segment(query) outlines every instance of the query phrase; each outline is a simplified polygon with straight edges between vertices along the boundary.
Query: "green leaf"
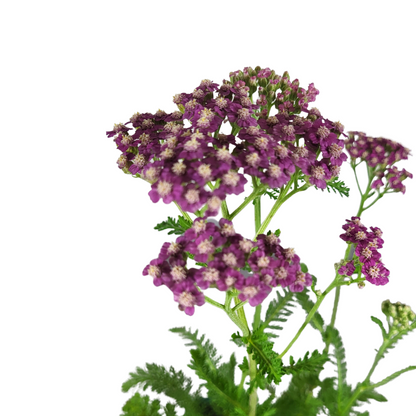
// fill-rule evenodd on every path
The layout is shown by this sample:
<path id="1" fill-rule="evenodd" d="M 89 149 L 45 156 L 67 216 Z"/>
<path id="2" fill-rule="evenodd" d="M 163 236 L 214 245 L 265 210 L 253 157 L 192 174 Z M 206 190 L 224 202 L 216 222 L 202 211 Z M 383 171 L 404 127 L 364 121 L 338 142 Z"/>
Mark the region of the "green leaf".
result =
<path id="1" fill-rule="evenodd" d="M 371 388 L 372 387 L 374 388 L 384 385 L 393 380 L 402 374 L 409 371 L 416 370 L 416 366 L 408 366 L 410 367 L 406 367 L 406 368 L 396 372 L 377 383 L 372 384 Z"/>
<path id="2" fill-rule="evenodd" d="M 371 320 L 379 326 L 382 332 L 382 334 L 383 340 L 387 338 L 387 333 L 380 319 L 377 318 L 373 316 L 371 316 Z"/>
<path id="3" fill-rule="evenodd" d="M 379 402 L 385 402 L 388 400 L 382 394 L 378 393 L 374 390 L 370 389 L 365 389 L 367 390 L 362 391 L 358 397 L 357 399 L 358 401 L 367 402 L 371 399 L 375 400 Z"/>
<path id="4" fill-rule="evenodd" d="M 165 416 L 177 416 L 177 414 L 175 410 L 176 406 L 176 405 L 171 403 L 167 403 L 164 409 L 165 412 Z"/>
<path id="5" fill-rule="evenodd" d="M 156 399 L 151 402 L 148 395 L 142 396 L 138 393 L 135 393 L 125 404 L 122 409 L 124 413 L 119 416 L 162 416 L 159 412 L 160 408 L 160 401 Z M 175 414 L 170 414 L 173 416 Z"/>
<path id="6" fill-rule="evenodd" d="M 293 376 L 287 390 L 280 396 L 272 407 L 275 409 L 274 415 L 295 416 L 316 416 L 322 408 L 323 404 L 322 400 L 318 397 L 314 397 L 313 392 L 314 389 L 319 386 L 319 379 L 316 374 L 305 372 Z"/>
<path id="7" fill-rule="evenodd" d="M 302 290 L 304 291 L 295 293 L 298 302 L 308 315 L 315 304 L 309 297 L 309 290 Z M 320 332 L 323 337 L 325 332 L 324 328 L 325 324 L 323 319 L 319 312 L 315 312 L 310 322 L 309 322 L 312 327 Z"/>
<path id="8" fill-rule="evenodd" d="M 350 188 L 347 187 L 344 182 L 338 179 L 338 177 L 327 182 L 327 186 L 326 188 L 330 193 L 332 189 L 333 193 L 339 193 L 342 197 L 344 196 L 349 197 L 349 194 Z M 315 189 L 319 189 L 316 187 L 315 185 Z M 321 190 L 324 191 L 324 189 Z"/>
<path id="9" fill-rule="evenodd" d="M 265 320 L 260 322 L 259 330 L 264 332 L 267 329 L 281 330 L 283 328 L 279 325 L 274 325 L 271 323 L 278 322 L 286 322 L 289 316 L 294 312 L 289 309 L 296 306 L 291 302 L 293 298 L 293 292 L 286 291 L 283 297 L 278 291 L 277 294 L 277 300 L 275 299 L 272 300 L 269 305 L 266 313 Z M 277 334 L 266 332 L 267 336 L 270 338 L 275 338 L 279 336 Z"/>
<path id="10" fill-rule="evenodd" d="M 306 353 L 303 359 L 299 359 L 296 363 L 291 355 L 290 357 L 290 366 L 284 366 L 283 370 L 285 374 L 298 374 L 302 372 L 318 372 L 318 370 L 322 370 L 324 365 L 328 360 L 328 354 L 320 354 L 316 349 L 309 358 L 309 352 Z"/>
<path id="11" fill-rule="evenodd" d="M 242 389 L 238 389 L 233 380 L 229 379 L 230 374 L 234 371 L 235 365 L 235 358 L 232 354 L 229 364 L 221 367 L 221 370 L 214 369 L 207 365 L 207 359 L 205 350 L 196 349 L 191 350 L 192 360 L 189 367 L 194 370 L 198 377 L 206 382 L 201 385 L 207 388 L 208 392 L 208 397 L 211 401 L 211 405 L 215 412 L 223 416 L 242 416 L 248 414 L 248 405 L 249 397 L 246 391 Z"/>
<path id="12" fill-rule="evenodd" d="M 274 343 L 270 341 L 268 335 L 266 334 L 260 328 L 255 331 L 249 336 L 243 339 L 247 339 L 247 352 L 254 355 L 253 356 L 258 365 L 258 371 L 259 375 L 264 376 L 266 381 L 270 383 L 274 381 L 275 385 L 280 383 L 283 374 L 282 367 L 282 362 L 277 353 L 272 350 Z"/>
<path id="13" fill-rule="evenodd" d="M 347 384 L 347 367 L 346 363 L 345 350 L 343 344 L 342 339 L 337 329 L 329 326 L 326 330 L 326 335 L 329 341 L 334 347 L 334 354 L 336 361 L 337 370 L 338 376 L 338 384 L 337 386 L 338 398 L 337 402 L 340 409 L 343 405 L 348 399 L 351 394 L 351 386 Z"/>
<path id="14" fill-rule="evenodd" d="M 190 351 L 192 357 L 191 364 L 187 366 L 194 370 L 198 377 L 207 382 L 201 385 L 206 387 L 208 391 L 208 396 L 212 410 L 221 415 L 244 415 L 248 407 L 248 396 L 245 390 L 238 389 L 234 382 L 235 375 L 236 359 L 233 353 L 228 362 L 218 365 L 222 356 L 217 356 L 217 350 L 209 340 L 205 340 L 205 334 L 198 338 L 198 329 L 194 332 L 183 327 L 170 329 L 171 332 L 177 333 L 183 338 L 189 341 L 186 346 L 197 347 Z"/>
<path id="15" fill-rule="evenodd" d="M 178 221 L 171 217 L 168 217 L 168 220 L 160 223 L 155 226 L 154 229 L 159 231 L 168 230 L 172 230 L 168 232 L 168 235 L 174 234 L 179 235 L 183 235 L 187 229 L 189 229 L 192 225 L 192 223 L 182 216 L 178 216 Z"/>
<path id="16" fill-rule="evenodd" d="M 265 191 L 264 194 L 269 196 L 271 199 L 276 200 L 278 199 L 280 192 L 280 188 L 271 188 L 271 190 L 269 191 Z"/>
<path id="17" fill-rule="evenodd" d="M 338 406 L 337 399 L 338 401 L 337 392 L 335 386 L 335 377 L 331 377 L 323 380 L 320 384 L 321 389 L 319 392 L 317 397 L 321 400 L 324 405 L 329 411 L 329 415 L 338 415 Z"/>
<path id="18" fill-rule="evenodd" d="M 145 390 L 149 387 L 158 393 L 163 393 L 167 396 L 173 398 L 178 405 L 186 410 L 186 415 L 204 416 L 199 410 L 196 398 L 197 396 L 191 393 L 192 383 L 191 379 L 185 376 L 182 371 L 176 372 L 172 366 L 168 371 L 165 367 L 154 364 L 147 363 L 145 369 L 137 367 L 135 373 L 130 373 L 130 377 L 122 386 L 122 391 L 126 392 L 135 386 L 140 385 Z"/>
<path id="19" fill-rule="evenodd" d="M 389 351 L 391 349 L 395 348 L 395 347 L 399 340 L 400 340 L 405 336 L 407 335 L 416 328 L 416 322 L 406 327 L 408 328 L 404 328 L 400 329 L 396 335 L 393 335 L 389 334 L 390 338 L 389 337 L 387 345 L 381 355 L 380 359 L 385 357 L 385 356 Z"/>
<path id="20" fill-rule="evenodd" d="M 232 339 L 230 340 L 233 342 L 239 347 L 244 347 L 245 345 L 243 338 L 239 333 L 237 330 L 237 333 L 233 333 L 231 336 Z"/>
<path id="21" fill-rule="evenodd" d="M 212 369 L 216 369 L 220 360 L 222 357 L 217 355 L 217 351 L 214 345 L 207 339 L 204 343 L 205 335 L 203 335 L 198 339 L 198 329 L 193 333 L 190 329 L 188 330 L 184 327 L 170 328 L 171 332 L 179 334 L 182 338 L 189 341 L 185 346 L 195 347 L 206 354 L 207 363 Z"/>

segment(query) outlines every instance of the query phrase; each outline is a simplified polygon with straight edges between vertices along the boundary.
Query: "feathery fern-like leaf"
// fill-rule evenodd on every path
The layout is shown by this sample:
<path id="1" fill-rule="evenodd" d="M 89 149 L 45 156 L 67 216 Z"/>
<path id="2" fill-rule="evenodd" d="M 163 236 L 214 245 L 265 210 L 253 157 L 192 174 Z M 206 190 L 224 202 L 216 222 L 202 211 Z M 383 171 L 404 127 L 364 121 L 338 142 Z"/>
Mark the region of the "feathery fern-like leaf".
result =
<path id="1" fill-rule="evenodd" d="M 282 362 L 277 353 L 272 350 L 274 343 L 270 341 L 268 335 L 262 332 L 261 327 L 255 331 L 248 337 L 246 337 L 247 350 L 249 354 L 253 354 L 254 359 L 258 365 L 258 374 L 265 376 L 266 381 L 270 383 L 274 381 L 275 385 L 280 383 L 283 373 L 282 366 Z"/>
<path id="2" fill-rule="evenodd" d="M 293 298 L 293 292 L 286 291 L 283 297 L 278 291 L 277 294 L 277 300 L 273 299 L 270 303 L 265 316 L 265 320 L 260 322 L 259 329 L 264 332 L 267 329 L 281 330 L 283 328 L 279 325 L 273 325 L 272 322 L 286 322 L 288 318 L 293 312 L 289 309 L 294 307 L 295 305 L 291 302 Z M 273 333 L 266 333 L 271 338 L 275 338 L 279 336 Z"/>
<path id="3" fill-rule="evenodd" d="M 327 186 L 326 188 L 330 194 L 331 190 L 335 193 L 337 193 L 342 197 L 344 196 L 349 197 L 349 194 L 350 188 L 346 186 L 344 182 L 338 179 L 338 177 L 327 182 Z M 319 189 L 316 187 L 315 185 L 315 189 Z M 324 191 L 324 189 L 321 190 Z"/>
<path id="4" fill-rule="evenodd" d="M 167 220 L 160 223 L 155 226 L 154 229 L 160 231 L 166 230 L 170 230 L 167 235 L 169 235 L 173 234 L 180 235 L 184 234 L 186 230 L 190 228 L 192 225 L 192 223 L 182 216 L 179 215 L 178 220 L 173 219 L 175 218 L 170 217 L 169 216 Z"/>
<path id="5" fill-rule="evenodd" d="M 119 416 L 161 416 L 161 413 L 159 413 L 160 407 L 160 401 L 156 399 L 150 402 L 150 398 L 146 395 L 142 396 L 138 393 L 135 393 L 125 404 L 122 409 L 124 413 Z"/>
<path id="6" fill-rule="evenodd" d="M 137 367 L 135 373 L 130 373 L 130 377 L 122 386 L 122 391 L 125 392 L 138 385 L 145 390 L 149 387 L 158 393 L 163 393 L 167 396 L 173 398 L 178 405 L 186 410 L 186 415 L 204 416 L 200 412 L 196 400 L 196 395 L 191 394 L 192 384 L 191 379 L 185 376 L 182 371 L 176 372 L 172 366 L 168 371 L 165 367 L 154 364 L 147 363 L 145 369 Z"/>
<path id="7" fill-rule="evenodd" d="M 298 302 L 308 315 L 315 304 L 309 297 L 310 290 L 302 290 L 304 291 L 295 293 L 296 298 Z M 314 316 L 309 323 L 313 328 L 318 330 L 323 336 L 325 332 L 325 324 L 323 319 L 319 312 L 315 312 Z"/>
<path id="8" fill-rule="evenodd" d="M 337 397 L 338 408 L 340 409 L 345 403 L 351 395 L 351 386 L 347 384 L 347 367 L 346 363 L 345 350 L 343 344 L 342 339 L 337 329 L 333 327 L 328 327 L 326 330 L 326 334 L 329 338 L 329 342 L 334 346 L 334 356 L 336 360 L 337 369 L 338 377 L 337 393 L 338 399 Z"/>
<path id="9" fill-rule="evenodd" d="M 232 355 L 228 366 L 223 366 L 221 372 L 216 369 L 211 368 L 207 363 L 206 351 L 201 349 L 191 349 L 192 360 L 189 367 L 193 369 L 198 377 L 205 381 L 204 385 L 208 391 L 208 397 L 211 401 L 211 405 L 215 412 L 223 416 L 238 416 L 247 415 L 248 411 L 248 402 L 249 398 L 246 391 L 238 388 L 233 381 L 227 377 L 232 373 L 231 368 L 235 368 L 235 357 Z"/>
<path id="10" fill-rule="evenodd" d="M 409 334 L 412 330 L 416 329 L 416 322 L 406 327 L 408 328 L 402 328 L 396 335 L 390 336 L 387 344 L 382 353 L 380 357 L 380 359 L 385 357 L 385 356 L 391 349 L 395 348 L 395 347 L 399 340 L 400 340 L 405 336 Z"/>
<path id="11" fill-rule="evenodd" d="M 292 356 L 290 356 L 290 366 L 284 366 L 283 370 L 285 374 L 298 374 L 302 372 L 320 372 L 317 370 L 322 370 L 324 365 L 328 360 L 328 355 L 319 353 L 316 349 L 309 358 L 309 352 L 306 353 L 302 360 L 301 357 L 296 363 Z"/>
<path id="12" fill-rule="evenodd" d="M 194 347 L 195 347 L 201 351 L 205 351 L 206 353 L 207 364 L 213 369 L 218 367 L 218 363 L 222 357 L 217 355 L 217 351 L 213 344 L 207 339 L 204 344 L 205 337 L 204 333 L 199 339 L 198 336 L 198 330 L 192 333 L 191 329 L 188 330 L 184 327 L 170 328 L 171 332 L 179 334 L 183 339 L 190 341 L 184 345 Z"/>
<path id="13" fill-rule="evenodd" d="M 165 407 L 164 406 L 165 416 L 177 416 L 176 409 L 175 411 L 176 405 L 171 403 L 167 403 Z"/>
<path id="14" fill-rule="evenodd" d="M 313 392 L 314 389 L 319 386 L 319 379 L 316 374 L 305 372 L 293 376 L 288 388 L 277 400 L 272 406 L 275 410 L 275 415 L 294 416 L 317 416 L 323 404 L 322 401 L 319 397 L 314 397 Z"/>

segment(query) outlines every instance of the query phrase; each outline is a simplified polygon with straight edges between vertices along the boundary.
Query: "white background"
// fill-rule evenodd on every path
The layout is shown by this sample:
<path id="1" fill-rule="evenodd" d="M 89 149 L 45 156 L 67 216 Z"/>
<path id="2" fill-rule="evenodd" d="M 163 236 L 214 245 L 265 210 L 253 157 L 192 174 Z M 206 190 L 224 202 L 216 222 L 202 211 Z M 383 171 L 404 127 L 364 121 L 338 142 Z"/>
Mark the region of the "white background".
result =
<path id="1" fill-rule="evenodd" d="M 149 184 L 123 174 L 115 165 L 120 152 L 105 134 L 115 123 L 126 122 L 134 112 L 174 111 L 173 94 L 192 91 L 206 77 L 220 84 L 229 73 L 247 66 L 269 67 L 281 75 L 287 69 L 293 79 L 298 78 L 305 89 L 312 81 L 320 92 L 315 104 L 323 115 L 346 126 L 346 130 L 361 130 L 372 136 L 384 136 L 414 149 L 414 31 L 412 1 L 285 2 L 175 1 L 37 1 L 5 2 L 1 9 L 1 182 L 0 395 L 0 415 L 118 415 L 129 394 L 121 393 L 121 385 L 135 368 L 151 361 L 184 370 L 189 376 L 188 353 L 180 337 L 167 331 L 174 326 L 188 326 L 207 334 L 227 360 L 235 345 L 228 340 L 237 329 L 227 317 L 209 304 L 197 309 L 192 318 L 179 311 L 167 287 L 154 287 L 150 278 L 142 276 L 143 268 L 172 236 L 152 230 L 158 222 L 177 214 L 175 205 L 153 204 L 148 197 Z M 406 180 L 407 194 L 388 195 L 363 215 L 364 225 L 380 227 L 384 232 L 383 260 L 391 272 L 391 282 L 383 287 L 343 288 L 337 323 L 344 339 L 349 367 L 349 382 L 354 384 L 365 377 L 381 339 L 378 328 L 370 320 L 371 314 L 383 318 L 379 305 L 385 299 L 407 303 L 416 308 L 414 254 L 416 180 Z M 338 237 L 345 219 L 356 214 L 359 196 L 346 164 L 341 176 L 352 188 L 349 200 L 311 189 L 284 205 L 270 225 L 282 230 L 282 245 L 294 247 L 324 289 L 333 278 L 333 264 L 343 256 L 345 245 Z M 409 416 L 416 373 L 409 372 L 379 390 L 390 402 L 363 406 L 377 416 L 399 413 Z M 416 338 L 413 333 L 383 360 L 371 379 L 375 382 L 413 363 Z M 309 349 L 321 348 L 318 334 L 308 328 L 291 352 L 297 359 Z M 277 341 L 276 350 L 283 350 L 305 317 L 300 309 L 287 325 L 283 336 Z M 236 220 L 237 231 L 248 237 L 253 237 L 253 214 L 251 205 Z M 330 319 L 332 294 L 323 303 L 320 313 Z M 415 158 L 399 165 L 416 174 Z M 325 374 L 336 375 L 331 367 Z"/>

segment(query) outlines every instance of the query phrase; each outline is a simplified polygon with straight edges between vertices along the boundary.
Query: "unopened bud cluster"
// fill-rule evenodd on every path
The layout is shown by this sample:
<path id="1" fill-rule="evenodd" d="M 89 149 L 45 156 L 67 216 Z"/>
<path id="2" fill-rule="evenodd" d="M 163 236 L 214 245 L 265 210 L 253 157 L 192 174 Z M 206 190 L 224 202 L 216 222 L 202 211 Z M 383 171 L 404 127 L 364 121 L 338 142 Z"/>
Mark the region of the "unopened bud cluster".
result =
<path id="1" fill-rule="evenodd" d="M 398 330 L 408 328 L 410 324 L 414 322 L 416 317 L 415 313 L 411 309 L 408 305 L 403 304 L 399 302 L 395 303 L 391 303 L 390 300 L 385 300 L 382 304 L 382 311 L 386 316 L 388 320 L 390 327 L 394 330 Z"/>

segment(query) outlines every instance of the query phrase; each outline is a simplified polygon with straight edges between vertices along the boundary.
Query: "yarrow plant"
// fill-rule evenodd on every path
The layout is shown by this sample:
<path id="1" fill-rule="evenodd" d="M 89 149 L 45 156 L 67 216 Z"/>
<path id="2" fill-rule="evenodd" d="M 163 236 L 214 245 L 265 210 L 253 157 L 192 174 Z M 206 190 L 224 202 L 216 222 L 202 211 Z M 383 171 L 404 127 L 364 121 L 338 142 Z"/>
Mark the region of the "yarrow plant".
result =
<path id="1" fill-rule="evenodd" d="M 381 260 L 382 232 L 377 226 L 366 227 L 361 220 L 361 215 L 387 193 L 405 192 L 404 180 L 412 177 L 412 173 L 397 168 L 396 163 L 408 158 L 410 151 L 398 143 L 382 138 L 372 138 L 361 132 L 344 132 L 343 124 L 326 119 L 318 109 L 309 107 L 319 93 L 313 84 L 303 89 L 297 79 L 291 81 L 287 71 L 281 77 L 268 68 L 248 67 L 231 74 L 221 85 L 205 79 L 190 93 L 176 94 L 172 99 L 178 111 L 134 114 L 127 123 L 116 124 L 106 135 L 112 138 L 121 153 L 116 163 L 123 172 L 150 183 L 149 196 L 152 202 L 175 203 L 180 212 L 177 219 L 170 217 L 156 225 L 154 229 L 177 235 L 175 240 L 163 244 L 157 256 L 144 267 L 143 275 L 151 277 L 155 286 L 167 287 L 181 312 L 193 317 L 199 307 L 211 304 L 227 315 L 239 329 L 231 336 L 234 343 L 247 351 L 247 357 L 238 367 L 241 371 L 241 383 L 235 384 L 236 359 L 233 353 L 229 361 L 221 364 L 215 348 L 205 337 L 183 327 L 170 329 L 189 342 L 192 357 L 190 367 L 204 383 L 192 394 L 192 381 L 181 372 L 151 363 L 135 370 L 121 388 L 126 392 L 137 386 L 164 394 L 175 401 L 164 406 L 137 391 L 123 407 L 123 416 L 146 415 L 176 415 L 176 406 L 182 408 L 188 416 L 219 415 L 245 415 L 252 416 L 328 414 L 334 416 L 369 415 L 356 409 L 359 405 L 370 400 L 387 400 L 374 390 L 416 366 L 409 366 L 378 382 L 370 380 L 376 365 L 396 342 L 416 327 L 416 318 L 409 306 L 383 301 L 382 310 L 387 318 L 387 330 L 378 318 L 370 317 L 381 329 L 383 342 L 365 380 L 354 387 L 347 383 L 345 353 L 340 332 L 334 327 L 341 287 L 353 285 L 363 288 L 366 282 L 379 286 L 389 283 L 390 272 Z M 335 278 L 324 292 L 314 289 L 317 281 L 293 249 L 281 245 L 280 231 L 269 230 L 270 222 L 280 207 L 296 194 L 310 188 L 331 190 L 343 196 L 349 196 L 349 189 L 339 178 L 341 168 L 349 156 L 361 197 L 358 213 L 343 224 L 340 237 L 347 245 L 343 259 L 335 264 Z M 278 323 L 287 321 L 296 303 L 300 304 L 307 314 L 305 321 L 289 344 L 275 351 L 273 339 L 282 328 Z M 309 324 L 322 335 L 323 347 L 296 360 L 284 357 Z M 254 205 L 255 234 L 251 239 L 238 233 L 232 220 L 250 204 Z M 334 288 L 336 292 L 332 317 L 327 324 L 318 311 L 320 304 Z M 228 211 L 227 195 L 241 195 L 250 185 L 252 191 L 233 212 Z M 275 202 L 269 214 L 261 219 L 261 196 L 271 197 Z M 339 377 L 322 379 L 321 373 L 326 363 L 335 363 Z M 360 184 L 356 170 L 361 163 L 367 167 L 368 182 L 365 189 Z M 278 398 L 274 391 L 284 376 L 292 376 L 288 389 Z M 220 303 L 207 296 L 207 288 L 224 292 L 224 302 Z M 248 324 L 244 310 L 246 305 L 255 308 L 253 325 Z M 258 389 L 270 391 L 270 397 L 259 403 Z M 264 315 L 261 306 L 275 294 Z"/>

